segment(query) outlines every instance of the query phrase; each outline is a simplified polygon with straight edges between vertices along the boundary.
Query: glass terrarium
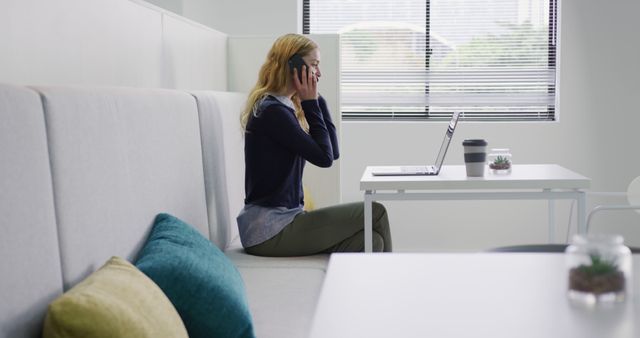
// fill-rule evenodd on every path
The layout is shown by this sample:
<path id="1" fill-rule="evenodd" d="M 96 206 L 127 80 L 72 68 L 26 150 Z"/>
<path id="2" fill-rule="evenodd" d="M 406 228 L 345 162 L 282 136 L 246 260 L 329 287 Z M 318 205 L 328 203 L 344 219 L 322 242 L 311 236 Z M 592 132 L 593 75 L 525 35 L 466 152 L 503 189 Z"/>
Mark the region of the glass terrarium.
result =
<path id="1" fill-rule="evenodd" d="M 495 148 L 490 151 L 487 157 L 488 165 L 491 173 L 496 174 L 507 174 L 511 173 L 512 167 L 512 154 L 508 148 Z"/>
<path id="2" fill-rule="evenodd" d="M 621 301 L 625 299 L 631 283 L 632 269 L 631 250 L 623 244 L 623 236 L 617 235 L 596 234 L 598 235 L 576 235 L 566 250 L 566 260 L 568 272 L 568 294 L 570 299 L 590 303 Z"/>

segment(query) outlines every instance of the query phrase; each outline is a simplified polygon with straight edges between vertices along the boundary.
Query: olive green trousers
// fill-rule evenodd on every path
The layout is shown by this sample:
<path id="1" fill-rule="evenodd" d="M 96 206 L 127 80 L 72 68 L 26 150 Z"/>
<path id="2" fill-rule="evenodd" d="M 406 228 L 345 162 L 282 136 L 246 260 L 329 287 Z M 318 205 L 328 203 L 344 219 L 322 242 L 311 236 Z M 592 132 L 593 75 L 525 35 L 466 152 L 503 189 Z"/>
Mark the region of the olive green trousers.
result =
<path id="1" fill-rule="evenodd" d="M 301 256 L 321 253 L 342 252 L 364 252 L 364 202 L 355 202 L 328 207 L 301 213 L 277 235 L 262 243 L 244 249 L 247 253 L 255 255 L 280 257 L 289 256 Z M 385 207 L 381 203 L 373 202 L 372 206 L 373 236 L 373 252 L 391 252 L 392 246 L 388 217 Z"/>

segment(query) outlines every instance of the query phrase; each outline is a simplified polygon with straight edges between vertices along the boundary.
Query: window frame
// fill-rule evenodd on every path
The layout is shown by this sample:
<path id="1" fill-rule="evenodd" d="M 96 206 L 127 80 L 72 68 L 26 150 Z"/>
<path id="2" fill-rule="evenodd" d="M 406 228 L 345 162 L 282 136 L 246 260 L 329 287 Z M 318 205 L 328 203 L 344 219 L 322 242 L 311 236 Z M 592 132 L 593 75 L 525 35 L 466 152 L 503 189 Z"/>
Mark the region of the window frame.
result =
<path id="1" fill-rule="evenodd" d="M 513 117 L 495 118 L 488 118 L 488 114 L 501 114 L 495 111 L 484 112 L 474 111 L 464 111 L 466 121 L 485 121 L 490 122 L 494 121 L 527 122 L 552 122 L 557 121 L 558 92 L 557 87 L 558 69 L 557 65 L 558 33 L 558 14 L 559 0 L 549 0 L 548 21 L 549 19 L 547 46 L 548 46 L 547 69 L 554 69 L 555 75 L 553 82 L 548 84 L 546 93 L 554 95 L 553 104 L 549 104 L 546 111 L 528 111 L 520 113 L 508 114 Z M 397 113 L 390 110 L 381 114 L 373 112 L 355 111 L 346 116 L 342 109 L 340 113 L 342 121 L 445 121 L 450 119 L 454 110 L 432 114 L 427 104 L 423 113 L 418 111 Z M 310 0 L 303 0 L 302 22 L 303 26 L 303 34 L 311 34 L 310 29 Z M 429 71 L 431 51 L 430 44 L 431 40 L 428 35 L 425 42 L 425 72 Z M 430 33 L 431 15 L 431 0 L 426 0 L 425 17 L 426 32 Z M 524 114 L 538 114 L 539 118 L 527 118 Z M 429 82 L 425 82 L 425 94 L 429 94 Z M 409 114 L 412 115 L 403 117 L 395 115 Z"/>

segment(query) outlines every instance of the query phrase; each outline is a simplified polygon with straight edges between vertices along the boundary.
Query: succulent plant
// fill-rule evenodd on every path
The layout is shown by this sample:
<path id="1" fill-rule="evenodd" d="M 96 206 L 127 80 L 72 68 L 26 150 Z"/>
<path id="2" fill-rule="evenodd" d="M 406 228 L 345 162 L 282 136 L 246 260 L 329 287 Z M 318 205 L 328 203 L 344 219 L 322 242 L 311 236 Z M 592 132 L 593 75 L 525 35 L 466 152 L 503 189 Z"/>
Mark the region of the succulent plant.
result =
<path id="1" fill-rule="evenodd" d="M 585 292 L 590 292 L 596 294 L 600 294 L 610 292 L 616 292 L 624 290 L 625 284 L 625 280 L 624 275 L 614 260 L 608 260 L 604 259 L 598 254 L 590 254 L 591 264 L 583 264 L 571 269 L 569 282 L 570 289 Z"/>
<path id="2" fill-rule="evenodd" d="M 509 161 L 507 157 L 505 156 L 497 156 L 495 160 L 494 161 L 495 164 L 502 164 L 509 163 Z"/>
<path id="3" fill-rule="evenodd" d="M 510 160 L 505 156 L 497 156 L 489 166 L 491 169 L 495 169 L 500 170 L 509 169 L 511 164 Z"/>
<path id="4" fill-rule="evenodd" d="M 613 261 L 603 259 L 600 255 L 596 254 L 591 254 L 590 257 L 591 261 L 590 265 L 583 264 L 577 267 L 579 271 L 589 276 L 593 276 L 604 275 L 609 274 L 615 272 L 618 268 L 617 264 Z"/>

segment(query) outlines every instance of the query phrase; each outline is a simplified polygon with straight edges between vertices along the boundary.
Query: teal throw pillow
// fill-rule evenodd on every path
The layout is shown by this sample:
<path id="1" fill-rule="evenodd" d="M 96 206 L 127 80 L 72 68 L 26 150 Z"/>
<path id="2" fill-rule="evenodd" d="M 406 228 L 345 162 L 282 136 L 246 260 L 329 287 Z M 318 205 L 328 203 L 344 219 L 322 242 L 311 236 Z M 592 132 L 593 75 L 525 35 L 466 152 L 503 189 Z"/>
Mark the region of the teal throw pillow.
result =
<path id="1" fill-rule="evenodd" d="M 155 220 L 153 228 L 145 244 L 140 253 L 135 265 L 156 283 L 173 304 L 184 322 L 190 338 L 224 337 L 229 338 L 255 338 L 252 321 L 247 302 L 243 281 L 237 269 L 220 250 L 194 228 L 175 217 L 167 214 L 159 214 Z"/>

